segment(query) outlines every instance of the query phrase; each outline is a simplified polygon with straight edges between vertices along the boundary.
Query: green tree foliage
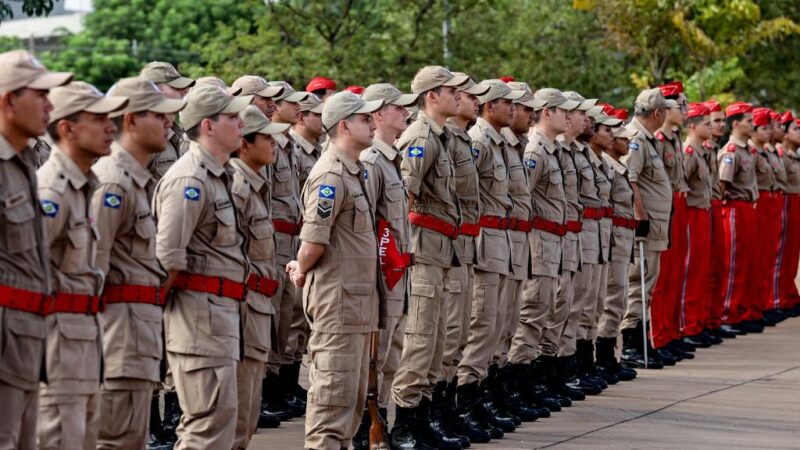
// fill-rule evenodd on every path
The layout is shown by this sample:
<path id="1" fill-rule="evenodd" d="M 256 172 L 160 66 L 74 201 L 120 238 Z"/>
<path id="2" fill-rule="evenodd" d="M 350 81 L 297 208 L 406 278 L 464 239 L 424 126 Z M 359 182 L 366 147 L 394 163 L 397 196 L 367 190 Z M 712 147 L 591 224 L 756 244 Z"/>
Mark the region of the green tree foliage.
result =
<path id="1" fill-rule="evenodd" d="M 56 0 L 4 0 L 0 2 L 0 20 L 2 20 L 14 18 L 14 16 L 11 4 L 21 4 L 21 8 L 24 14 L 28 16 L 38 16 L 47 15 L 53 8 Z"/>

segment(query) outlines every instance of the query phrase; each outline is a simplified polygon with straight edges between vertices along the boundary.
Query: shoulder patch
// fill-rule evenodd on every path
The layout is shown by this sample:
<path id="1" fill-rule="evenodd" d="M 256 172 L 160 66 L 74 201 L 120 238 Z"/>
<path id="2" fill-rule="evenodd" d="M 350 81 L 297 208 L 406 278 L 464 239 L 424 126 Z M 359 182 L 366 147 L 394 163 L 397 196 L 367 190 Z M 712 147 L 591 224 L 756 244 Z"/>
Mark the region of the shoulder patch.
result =
<path id="1" fill-rule="evenodd" d="M 655 136 L 659 141 L 663 142 L 666 140 L 666 136 L 660 131 L 657 131 L 655 135 Z"/>
<path id="2" fill-rule="evenodd" d="M 420 158 L 424 157 L 424 147 L 422 146 L 409 146 L 407 152 L 409 158 Z"/>
<path id="3" fill-rule="evenodd" d="M 639 149 L 639 143 L 637 142 L 630 142 L 629 145 L 629 150 L 632 151 L 638 151 Z"/>
<path id="4" fill-rule="evenodd" d="M 188 200 L 195 201 L 199 201 L 201 196 L 201 191 L 199 187 L 187 186 L 184 189 L 184 198 Z"/>
<path id="5" fill-rule="evenodd" d="M 735 159 L 731 156 L 725 156 L 723 159 L 723 163 L 728 164 L 733 164 L 734 160 Z"/>
<path id="6" fill-rule="evenodd" d="M 319 189 L 319 196 L 320 198 L 331 199 L 335 199 L 335 196 L 336 190 L 335 186 L 325 185 L 321 185 Z"/>
<path id="7" fill-rule="evenodd" d="M 684 150 L 686 154 L 693 154 L 695 150 L 694 149 L 691 145 L 687 145 Z"/>
<path id="8" fill-rule="evenodd" d="M 726 147 L 726 151 L 732 153 L 736 151 L 736 145 L 733 143 L 729 143 Z"/>
<path id="9" fill-rule="evenodd" d="M 122 196 L 117 194 L 109 193 L 104 193 L 103 206 L 113 209 L 119 209 L 121 205 L 122 201 Z"/>
<path id="10" fill-rule="evenodd" d="M 54 217 L 57 215 L 60 208 L 59 204 L 49 200 L 41 200 L 40 202 L 43 214 L 48 217 Z"/>
<path id="11" fill-rule="evenodd" d="M 319 195 L 317 209 L 317 214 L 320 218 L 325 219 L 329 218 L 332 212 L 334 206 L 336 189 L 335 186 L 325 185 L 320 185 L 319 190 Z"/>
<path id="12" fill-rule="evenodd" d="M 473 159 L 477 160 L 480 155 L 480 151 L 478 148 L 472 147 L 471 146 L 471 151 L 473 158 Z"/>
<path id="13" fill-rule="evenodd" d="M 535 169 L 537 164 L 537 161 L 534 159 L 526 159 L 525 162 L 526 167 L 530 169 Z"/>

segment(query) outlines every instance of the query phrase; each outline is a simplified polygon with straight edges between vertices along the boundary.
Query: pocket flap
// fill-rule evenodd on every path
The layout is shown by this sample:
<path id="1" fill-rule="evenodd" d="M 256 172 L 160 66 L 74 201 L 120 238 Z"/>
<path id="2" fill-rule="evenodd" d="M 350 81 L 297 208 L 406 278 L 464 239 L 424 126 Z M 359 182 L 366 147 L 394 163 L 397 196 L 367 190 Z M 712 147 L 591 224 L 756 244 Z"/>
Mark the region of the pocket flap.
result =
<path id="1" fill-rule="evenodd" d="M 232 207 L 228 207 L 215 211 L 215 215 L 218 221 L 223 224 L 229 226 L 234 225 L 235 223 L 234 209 Z"/>
<path id="2" fill-rule="evenodd" d="M 462 292 L 462 288 L 461 281 L 456 279 L 450 279 L 449 282 L 449 291 L 452 293 L 460 293 Z"/>
<path id="3" fill-rule="evenodd" d="M 339 371 L 350 371 L 357 370 L 356 363 L 356 356 L 353 354 L 349 354 L 326 352 L 321 352 L 314 357 L 314 364 L 318 370 Z"/>
<path id="4" fill-rule="evenodd" d="M 29 318 L 17 317 L 7 322 L 9 330 L 15 335 L 44 339 L 47 334 L 47 328 L 46 323 L 44 320 L 36 318 Z"/>
<path id="5" fill-rule="evenodd" d="M 494 177 L 495 180 L 500 181 L 506 180 L 506 171 L 505 167 L 501 166 L 496 166 L 494 169 L 493 173 Z"/>
<path id="6" fill-rule="evenodd" d="M 148 216 L 147 218 L 137 221 L 135 225 L 135 229 L 136 233 L 139 237 L 145 239 L 149 239 L 156 235 L 155 234 L 156 230 L 155 223 L 152 217 Z"/>
<path id="7" fill-rule="evenodd" d="M 251 224 L 249 230 L 251 234 L 255 239 L 259 240 L 271 237 L 274 233 L 274 228 L 271 220 L 264 220 Z"/>
<path id="8" fill-rule="evenodd" d="M 140 305 L 132 304 L 130 309 L 132 316 L 133 316 L 143 321 L 150 322 L 154 322 L 158 323 L 162 322 L 163 314 L 162 308 L 156 306 L 150 305 Z"/>
<path id="9" fill-rule="evenodd" d="M 33 207 L 29 202 L 25 202 L 4 211 L 5 218 L 8 222 L 18 224 L 27 222 L 33 220 L 35 216 L 35 211 Z"/>
<path id="10" fill-rule="evenodd" d="M 385 189 L 385 194 L 388 200 L 393 201 L 399 201 L 402 199 L 403 195 L 403 189 L 401 188 L 393 188 L 389 189 Z"/>
<path id="11" fill-rule="evenodd" d="M 71 244 L 74 248 L 82 248 L 86 246 L 88 242 L 89 238 L 89 228 L 84 224 L 69 229 L 67 232 L 68 237 Z"/>
<path id="12" fill-rule="evenodd" d="M 86 325 L 69 324 L 61 323 L 58 326 L 59 332 L 68 339 L 75 340 L 80 340 L 91 341 L 97 339 L 98 331 L 96 324 Z"/>
<path id="13" fill-rule="evenodd" d="M 420 283 L 412 283 L 411 290 L 411 295 L 415 295 L 429 298 L 433 298 L 435 295 L 435 288 L 433 285 Z"/>
<path id="14" fill-rule="evenodd" d="M 369 204 L 365 197 L 361 196 L 363 197 L 359 197 L 354 200 L 355 209 L 359 210 L 360 211 L 367 211 L 369 208 Z"/>
<path id="15" fill-rule="evenodd" d="M 344 283 L 343 288 L 345 292 L 351 295 L 357 296 L 362 295 L 370 295 L 376 291 L 376 286 L 372 284 L 368 283 Z"/>

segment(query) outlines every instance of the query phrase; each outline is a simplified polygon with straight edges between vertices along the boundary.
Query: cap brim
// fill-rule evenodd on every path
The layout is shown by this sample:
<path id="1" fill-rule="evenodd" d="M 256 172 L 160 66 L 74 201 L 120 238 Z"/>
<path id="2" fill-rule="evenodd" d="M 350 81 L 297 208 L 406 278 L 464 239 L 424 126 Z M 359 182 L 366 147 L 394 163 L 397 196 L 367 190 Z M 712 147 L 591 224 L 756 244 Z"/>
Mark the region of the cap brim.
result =
<path id="1" fill-rule="evenodd" d="M 534 98 L 530 98 L 530 99 L 519 101 L 518 103 L 523 105 L 537 110 L 542 108 L 546 105 L 546 101 Z"/>
<path id="2" fill-rule="evenodd" d="M 471 95 L 478 96 L 482 96 L 488 93 L 491 87 L 486 85 L 479 84 L 475 84 L 469 88 L 461 90 L 461 91 Z"/>
<path id="3" fill-rule="evenodd" d="M 630 139 L 634 137 L 638 134 L 638 131 L 630 129 L 626 127 L 620 127 L 622 128 L 618 131 L 614 131 L 614 137 L 617 138 L 625 138 Z"/>
<path id="4" fill-rule="evenodd" d="M 302 92 L 294 92 L 280 100 L 296 103 L 306 100 L 310 94 L 310 93 L 300 91 Z"/>
<path id="5" fill-rule="evenodd" d="M 607 117 L 597 122 L 600 124 L 605 125 L 611 127 L 615 127 L 620 125 L 624 122 L 622 120 L 614 117 Z"/>
<path id="6" fill-rule="evenodd" d="M 663 107 L 670 108 L 677 108 L 679 107 L 678 102 L 672 99 L 666 99 L 665 106 Z"/>
<path id="7" fill-rule="evenodd" d="M 220 114 L 237 114 L 246 108 L 251 103 L 253 99 L 253 95 L 247 95 L 245 96 L 234 97 L 232 101 L 222 110 L 221 109 Z"/>
<path id="8" fill-rule="evenodd" d="M 587 115 L 588 115 L 593 118 L 598 119 L 600 118 L 603 113 L 603 108 L 600 106 L 594 105 L 596 106 L 594 106 L 587 110 Z"/>
<path id="9" fill-rule="evenodd" d="M 300 110 L 303 112 L 309 112 L 313 113 L 322 114 L 324 108 L 324 104 L 320 103 L 312 108 L 304 110 Z"/>
<path id="10" fill-rule="evenodd" d="M 468 82 L 469 78 L 468 76 L 454 76 L 454 77 L 447 81 L 441 84 L 444 86 L 453 87 L 461 86 L 463 84 Z"/>
<path id="11" fill-rule="evenodd" d="M 96 114 L 106 114 L 114 112 L 124 108 L 128 103 L 129 99 L 127 97 L 117 96 L 107 97 L 102 97 L 102 98 L 83 109 L 83 111 Z"/>
<path id="12" fill-rule="evenodd" d="M 553 105 L 556 107 L 563 110 L 570 111 L 571 111 L 577 108 L 580 104 L 579 102 L 571 100 L 566 100 L 566 101 L 558 105 Z"/>
<path id="13" fill-rule="evenodd" d="M 27 87 L 32 89 L 43 90 L 49 89 L 65 85 L 72 81 L 73 77 L 73 73 L 63 72 L 46 72 L 33 80 Z"/>
<path id="14" fill-rule="evenodd" d="M 402 94 L 396 99 L 390 103 L 394 105 L 405 107 L 412 106 L 416 104 L 419 96 L 415 94 Z"/>
<path id="15" fill-rule="evenodd" d="M 378 110 L 384 105 L 384 100 L 374 100 L 372 101 L 366 101 L 364 105 L 360 108 L 351 114 L 366 114 L 371 113 Z"/>
<path id="16" fill-rule="evenodd" d="M 285 123 L 280 123 L 272 122 L 268 125 L 267 125 L 256 131 L 256 133 L 261 134 L 272 135 L 281 134 L 285 132 L 290 128 L 291 124 Z"/>
<path id="17" fill-rule="evenodd" d="M 177 89 L 186 89 L 191 87 L 195 85 L 195 80 L 187 77 L 180 77 L 173 80 L 169 81 L 165 83 L 171 87 Z"/>
<path id="18" fill-rule="evenodd" d="M 227 87 L 226 89 L 227 93 L 228 93 L 233 96 L 237 96 L 242 93 L 242 88 L 240 87 Z"/>
<path id="19" fill-rule="evenodd" d="M 525 91 L 512 90 L 505 95 L 499 98 L 505 99 L 512 100 L 517 100 L 523 97 L 526 93 Z"/>
<path id="20" fill-rule="evenodd" d="M 270 85 L 265 88 L 261 91 L 255 94 L 266 98 L 272 98 L 280 96 L 284 91 L 284 86 L 274 86 Z"/>
<path id="21" fill-rule="evenodd" d="M 589 111 L 591 108 L 595 106 L 598 101 L 598 99 L 587 99 L 579 103 L 578 109 L 585 111 Z"/>
<path id="22" fill-rule="evenodd" d="M 157 113 L 169 114 L 173 114 L 177 113 L 183 109 L 186 105 L 186 101 L 179 99 L 170 99 L 166 98 L 154 106 L 147 110 Z"/>

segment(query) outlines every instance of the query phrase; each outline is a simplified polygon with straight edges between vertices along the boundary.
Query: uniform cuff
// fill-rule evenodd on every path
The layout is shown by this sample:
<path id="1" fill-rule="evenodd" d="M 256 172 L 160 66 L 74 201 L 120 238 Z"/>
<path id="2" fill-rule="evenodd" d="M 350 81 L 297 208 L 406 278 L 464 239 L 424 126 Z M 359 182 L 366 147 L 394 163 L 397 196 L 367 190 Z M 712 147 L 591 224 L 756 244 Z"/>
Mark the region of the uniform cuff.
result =
<path id="1" fill-rule="evenodd" d="M 303 241 L 317 244 L 328 245 L 329 241 L 331 227 L 319 225 L 312 223 L 304 222 L 300 234 L 300 240 Z"/>
<path id="2" fill-rule="evenodd" d="M 166 271 L 181 271 L 185 270 L 187 266 L 186 253 L 185 249 L 173 249 L 171 250 L 167 250 L 160 252 L 157 256 L 158 260 Z"/>
<path id="3" fill-rule="evenodd" d="M 408 191 L 416 196 L 419 196 L 421 184 L 421 180 L 419 178 L 411 176 L 407 176 L 405 179 L 407 186 Z"/>

